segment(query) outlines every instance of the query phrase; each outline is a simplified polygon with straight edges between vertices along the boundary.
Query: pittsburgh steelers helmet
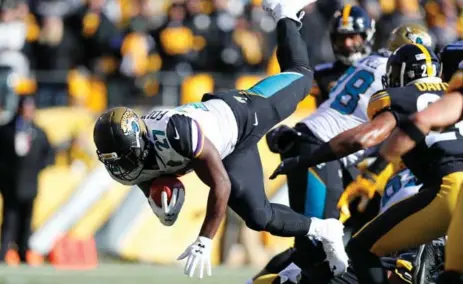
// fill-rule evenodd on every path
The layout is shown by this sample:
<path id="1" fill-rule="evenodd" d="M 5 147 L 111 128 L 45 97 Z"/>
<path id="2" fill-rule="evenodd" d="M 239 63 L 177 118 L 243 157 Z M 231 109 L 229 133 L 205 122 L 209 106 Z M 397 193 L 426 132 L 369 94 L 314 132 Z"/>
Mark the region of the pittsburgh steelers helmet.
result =
<path id="1" fill-rule="evenodd" d="M 384 88 L 397 87 L 403 87 L 414 81 L 425 78 L 439 77 L 441 72 L 441 65 L 437 56 L 428 48 L 419 44 L 406 44 L 399 48 L 389 57 L 386 68 L 386 75 L 383 76 L 383 84 Z"/>
<path id="2" fill-rule="evenodd" d="M 463 41 L 456 41 L 458 42 L 451 43 L 443 47 L 439 55 L 442 65 L 442 78 L 444 82 L 449 82 L 452 77 L 458 70 L 463 69 Z"/>
<path id="3" fill-rule="evenodd" d="M 433 42 L 432 44 L 432 39 L 425 27 L 418 24 L 404 24 L 394 29 L 389 38 L 388 42 L 387 49 L 393 52 L 394 51 L 403 45 L 413 43 L 420 44 L 430 48 L 432 48 Z"/>
<path id="4" fill-rule="evenodd" d="M 375 21 L 369 17 L 366 11 L 362 7 L 346 4 L 341 10 L 336 12 L 333 17 L 330 28 L 330 35 L 333 51 L 337 59 L 348 65 L 352 64 L 366 56 L 371 52 L 375 33 Z M 364 40 L 362 45 L 354 47 L 354 50 L 348 50 L 342 45 L 338 45 L 336 38 L 353 34 L 360 34 Z"/>
<path id="5" fill-rule="evenodd" d="M 97 151 L 98 158 L 112 175 L 117 178 L 124 181 L 132 181 L 138 178 L 144 166 L 144 161 L 147 157 L 149 153 L 149 149 L 146 136 L 146 127 L 144 123 L 133 110 L 125 107 L 117 107 L 107 111 L 100 116 L 95 124 L 93 136 Z"/>

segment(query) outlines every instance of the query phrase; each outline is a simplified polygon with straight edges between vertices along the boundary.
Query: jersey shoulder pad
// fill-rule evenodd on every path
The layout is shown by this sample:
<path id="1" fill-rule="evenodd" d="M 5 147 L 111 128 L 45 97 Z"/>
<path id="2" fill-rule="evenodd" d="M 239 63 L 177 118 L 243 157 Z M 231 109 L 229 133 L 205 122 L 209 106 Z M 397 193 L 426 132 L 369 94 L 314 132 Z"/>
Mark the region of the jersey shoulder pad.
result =
<path id="1" fill-rule="evenodd" d="M 369 119 L 371 120 L 377 115 L 381 112 L 385 110 L 389 110 L 391 106 L 391 98 L 388 91 L 386 90 L 381 90 L 372 95 L 369 102 L 367 111 Z"/>
<path id="2" fill-rule="evenodd" d="M 324 63 L 320 64 L 317 64 L 314 69 L 316 73 L 317 72 L 322 72 L 329 69 L 332 69 L 334 65 L 334 63 Z"/>
<path id="3" fill-rule="evenodd" d="M 170 117 L 166 130 L 166 135 L 168 139 L 170 144 L 174 150 L 182 156 L 191 159 L 198 157 L 200 154 L 204 145 L 204 141 L 205 137 L 200 126 L 198 122 L 192 118 L 185 115 L 179 114 L 175 114 Z"/>

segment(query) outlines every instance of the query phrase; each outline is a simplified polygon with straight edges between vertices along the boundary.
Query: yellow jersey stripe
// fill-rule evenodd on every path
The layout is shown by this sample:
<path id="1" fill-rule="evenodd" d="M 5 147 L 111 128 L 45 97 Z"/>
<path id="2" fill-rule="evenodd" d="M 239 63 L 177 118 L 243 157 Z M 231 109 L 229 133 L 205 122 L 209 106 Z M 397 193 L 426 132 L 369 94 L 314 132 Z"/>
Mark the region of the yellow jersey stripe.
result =
<path id="1" fill-rule="evenodd" d="M 370 98 L 370 102 L 372 102 L 383 97 L 388 95 L 387 91 L 385 90 L 381 91 L 380 91 L 376 93 Z"/>
<path id="2" fill-rule="evenodd" d="M 423 45 L 419 44 L 415 44 L 421 51 L 424 54 L 425 58 L 427 73 L 428 77 L 432 77 L 433 76 L 433 72 L 432 67 L 433 69 L 432 63 L 431 56 L 428 50 Z"/>
<path id="3" fill-rule="evenodd" d="M 376 114 L 380 112 L 382 110 L 391 106 L 391 100 L 389 95 L 386 95 L 382 97 L 377 99 L 374 101 L 370 101 L 367 112 L 369 119 L 372 120 Z"/>
<path id="4" fill-rule="evenodd" d="M 347 4 L 346 6 L 345 4 L 342 14 L 342 20 L 343 26 L 347 25 L 348 23 L 349 16 L 352 8 L 352 6 L 351 4 Z"/>

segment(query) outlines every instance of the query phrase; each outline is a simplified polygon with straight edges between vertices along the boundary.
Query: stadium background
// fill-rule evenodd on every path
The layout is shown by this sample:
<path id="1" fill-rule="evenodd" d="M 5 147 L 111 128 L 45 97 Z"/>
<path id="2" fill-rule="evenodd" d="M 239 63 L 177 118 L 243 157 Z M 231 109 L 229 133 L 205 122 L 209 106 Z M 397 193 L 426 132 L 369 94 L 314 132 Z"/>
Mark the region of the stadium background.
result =
<path id="1" fill-rule="evenodd" d="M 165 227 L 158 222 L 140 191 L 122 186 L 111 180 L 97 159 L 92 139 L 92 129 L 95 118 L 108 107 L 119 105 L 132 106 L 141 112 L 153 107 L 173 106 L 200 100 L 203 93 L 232 88 L 247 88 L 265 76 L 280 71 L 275 58 L 275 22 L 261 9 L 259 0 L 55 0 L 13 1 L 1 1 L 2 17 L 1 27 L 13 21 L 21 21 L 27 26 L 24 46 L 0 49 L 0 65 L 9 65 L 20 76 L 14 87 L 19 96 L 34 96 L 37 106 L 36 123 L 44 129 L 56 152 L 55 163 L 41 172 L 39 179 L 39 192 L 35 202 L 30 250 L 37 256 L 29 263 L 40 268 L 15 267 L 14 248 L 7 256 L 6 265 L 0 267 L 0 283 L 108 282 L 123 283 L 133 281 L 139 283 L 197 283 L 186 278 L 176 258 L 196 237 L 205 213 L 207 189 L 193 173 L 182 178 L 186 188 L 186 201 L 181 215 L 174 227 Z M 393 28 L 406 22 L 417 22 L 428 26 L 436 41 L 436 49 L 460 37 L 463 32 L 463 0 L 377 0 L 351 1 L 320 0 L 308 7 L 302 30 L 313 65 L 334 60 L 327 27 L 331 16 L 344 3 L 361 4 L 377 22 L 375 48 L 383 46 Z M 241 283 L 266 262 L 273 254 L 286 248 L 293 241 L 247 230 L 234 213 L 230 212 L 214 242 L 213 262 L 224 267 L 212 269 L 214 277 L 205 283 Z M 267 194 L 276 202 L 287 203 L 284 177 L 266 182 Z M 266 177 L 279 162 L 279 157 L 270 153 L 264 142 L 259 145 Z M 300 105 L 298 111 L 284 123 L 293 124 L 314 109 L 315 99 L 309 98 Z M 0 36 L 0 45 L 9 47 L 10 38 Z M 87 272 L 71 272 L 77 269 Z"/>

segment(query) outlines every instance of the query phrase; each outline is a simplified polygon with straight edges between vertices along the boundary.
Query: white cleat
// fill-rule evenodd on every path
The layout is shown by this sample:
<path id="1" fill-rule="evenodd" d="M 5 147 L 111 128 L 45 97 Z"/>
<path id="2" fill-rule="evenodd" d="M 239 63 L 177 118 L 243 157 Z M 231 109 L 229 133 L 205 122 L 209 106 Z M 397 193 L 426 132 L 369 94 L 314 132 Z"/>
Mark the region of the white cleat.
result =
<path id="1" fill-rule="evenodd" d="M 299 27 L 302 26 L 301 20 L 304 15 L 304 12 L 300 13 L 306 6 L 317 1 L 318 0 L 263 0 L 262 7 L 263 5 L 264 10 L 270 11 L 276 22 L 283 18 L 289 18 L 294 20 L 299 23 Z"/>
<path id="2" fill-rule="evenodd" d="M 343 242 L 343 236 L 344 234 L 343 229 L 344 227 L 340 221 L 335 219 L 330 219 L 322 220 L 315 218 L 311 218 L 312 221 L 311 226 L 309 233 L 309 236 L 312 236 L 318 240 L 322 242 L 324 250 L 326 255 L 326 259 L 329 263 L 331 270 L 335 276 L 339 276 L 347 271 L 348 263 L 348 257 L 345 250 Z"/>

